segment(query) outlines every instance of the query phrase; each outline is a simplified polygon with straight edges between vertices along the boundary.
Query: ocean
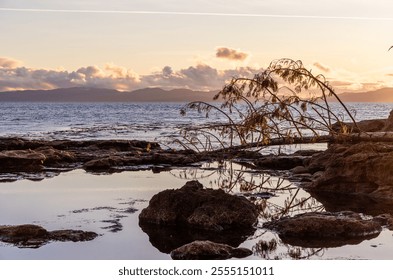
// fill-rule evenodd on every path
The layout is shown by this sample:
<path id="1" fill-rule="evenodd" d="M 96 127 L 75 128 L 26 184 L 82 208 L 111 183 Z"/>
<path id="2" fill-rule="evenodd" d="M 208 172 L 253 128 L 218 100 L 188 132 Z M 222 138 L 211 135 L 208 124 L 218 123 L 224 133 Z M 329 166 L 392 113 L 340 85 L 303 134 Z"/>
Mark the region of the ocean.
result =
<path id="1" fill-rule="evenodd" d="M 70 139 L 75 140 L 98 139 L 134 139 L 151 141 L 163 139 L 175 135 L 179 129 L 192 125 L 198 125 L 208 122 L 216 122 L 225 119 L 219 114 L 211 114 L 209 119 L 195 111 L 191 111 L 185 116 L 180 116 L 180 110 L 186 104 L 180 103 L 0 103 L 0 136 L 14 136 L 38 139 Z M 393 107 L 393 103 L 347 103 L 348 108 L 354 112 L 356 120 L 380 118 L 387 118 Z M 336 102 L 331 105 L 335 112 L 343 112 Z"/>

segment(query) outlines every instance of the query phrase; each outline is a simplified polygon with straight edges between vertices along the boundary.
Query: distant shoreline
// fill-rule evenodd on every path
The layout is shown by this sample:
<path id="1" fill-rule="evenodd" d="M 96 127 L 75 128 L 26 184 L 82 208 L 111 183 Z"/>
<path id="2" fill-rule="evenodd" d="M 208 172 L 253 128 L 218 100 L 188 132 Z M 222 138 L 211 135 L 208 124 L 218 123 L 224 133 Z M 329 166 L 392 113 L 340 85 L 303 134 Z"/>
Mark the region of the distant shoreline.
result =
<path id="1" fill-rule="evenodd" d="M 159 88 L 150 88 L 140 89 L 129 92 L 123 92 L 111 89 L 101 88 L 74 87 L 72 88 L 62 88 L 50 90 L 32 90 L 14 91 L 0 92 L 0 102 L 23 102 L 46 103 L 182 103 L 195 101 L 214 102 L 213 97 L 217 94 L 219 90 L 211 91 L 196 91 L 188 89 L 178 89 L 166 90 Z M 337 95 L 343 102 L 360 103 L 393 103 L 393 88 L 383 88 L 375 91 L 363 92 L 348 92 Z M 328 102 L 337 102 L 335 98 L 329 97 Z"/>

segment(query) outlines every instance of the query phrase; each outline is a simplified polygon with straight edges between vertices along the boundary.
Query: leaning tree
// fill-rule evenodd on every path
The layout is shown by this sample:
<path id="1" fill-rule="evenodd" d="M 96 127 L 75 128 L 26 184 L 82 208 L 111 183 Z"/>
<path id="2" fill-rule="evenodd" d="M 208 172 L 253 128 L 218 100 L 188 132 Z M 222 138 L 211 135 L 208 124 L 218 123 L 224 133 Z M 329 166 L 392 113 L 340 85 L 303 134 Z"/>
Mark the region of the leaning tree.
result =
<path id="1" fill-rule="evenodd" d="M 235 77 L 221 89 L 214 98 L 217 102 L 221 100 L 221 104 L 202 102 L 198 101 L 189 103 L 180 112 L 185 115 L 190 109 L 205 113 L 208 118 L 213 112 L 223 115 L 224 121 L 210 123 L 194 127 L 183 129 L 181 139 L 175 140 L 185 147 L 200 151 L 226 149 L 263 148 L 270 145 L 283 144 L 323 142 L 339 139 L 351 133 L 353 129 L 358 129 L 352 113 L 340 99 L 324 76 L 320 74 L 314 75 L 311 70 L 306 69 L 302 62 L 289 59 L 280 59 L 274 61 L 264 70 L 251 78 L 245 77 Z M 331 103 L 336 101 L 334 111 Z"/>

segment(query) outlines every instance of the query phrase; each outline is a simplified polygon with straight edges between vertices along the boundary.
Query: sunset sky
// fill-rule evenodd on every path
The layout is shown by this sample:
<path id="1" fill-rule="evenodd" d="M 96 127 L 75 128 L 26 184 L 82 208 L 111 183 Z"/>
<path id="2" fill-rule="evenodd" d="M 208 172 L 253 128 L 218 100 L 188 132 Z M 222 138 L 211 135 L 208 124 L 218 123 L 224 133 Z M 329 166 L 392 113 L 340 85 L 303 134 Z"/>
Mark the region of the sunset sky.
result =
<path id="1" fill-rule="evenodd" d="M 311 0 L 194 0 L 190 1 L 178 0 L 70 0 L 66 1 L 50 0 L 0 0 L 0 91 L 19 89 L 49 89 L 61 87 L 84 86 L 106 87 L 127 90 L 149 87 L 177 88 L 182 87 L 200 90 L 219 89 L 233 75 L 251 76 L 275 59 L 282 58 L 300 59 L 314 74 L 323 73 L 338 91 L 363 91 L 386 87 L 393 87 L 393 50 L 387 51 L 393 44 L 393 2 L 389 0 L 323 0 L 319 1 Z"/>

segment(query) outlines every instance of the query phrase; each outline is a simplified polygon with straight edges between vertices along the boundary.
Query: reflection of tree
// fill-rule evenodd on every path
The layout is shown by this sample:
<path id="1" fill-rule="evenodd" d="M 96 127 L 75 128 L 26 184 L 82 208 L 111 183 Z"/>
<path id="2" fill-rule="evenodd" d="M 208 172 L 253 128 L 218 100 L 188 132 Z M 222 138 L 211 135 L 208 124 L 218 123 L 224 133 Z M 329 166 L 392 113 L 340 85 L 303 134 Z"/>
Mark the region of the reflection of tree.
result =
<path id="1" fill-rule="evenodd" d="M 261 219 L 266 221 L 274 219 L 278 219 L 284 216 L 291 216 L 301 213 L 315 211 L 324 211 L 323 207 L 318 201 L 308 194 L 305 196 L 306 193 L 286 180 L 264 173 L 256 172 L 240 164 L 225 161 L 223 162 L 208 164 L 201 168 L 190 168 L 171 171 L 172 175 L 181 179 L 192 180 L 210 179 L 209 186 L 213 188 L 219 188 L 229 193 L 245 196 L 255 203 L 259 209 Z"/>
<path id="2" fill-rule="evenodd" d="M 254 255 L 258 256 L 264 259 L 289 259 L 287 258 L 296 259 L 308 259 L 314 256 L 320 257 L 324 255 L 325 249 L 323 248 L 306 248 L 294 246 L 289 245 L 284 243 L 277 238 L 273 238 L 268 241 L 262 239 L 257 242 L 252 248 Z M 276 252 L 280 246 L 282 251 L 282 252 L 278 253 Z M 282 248 L 285 248 L 284 251 Z"/>
<path id="3" fill-rule="evenodd" d="M 265 173 L 256 172 L 245 165 L 232 162 L 224 161 L 225 162 L 207 163 L 201 168 L 188 168 L 180 170 L 172 170 L 171 174 L 176 177 L 186 180 L 209 180 L 209 187 L 222 189 L 226 192 L 245 196 L 258 206 L 260 214 L 260 221 L 263 222 L 307 212 L 324 211 L 324 207 L 313 197 L 288 181 Z M 268 231 L 259 228 L 255 234 L 248 239 L 257 241 L 252 248 L 255 255 L 265 259 L 305 259 L 315 256 L 321 257 L 326 250 L 322 248 L 309 248 L 297 246 L 293 246 L 283 242 L 276 234 L 269 240 L 267 239 Z"/>

